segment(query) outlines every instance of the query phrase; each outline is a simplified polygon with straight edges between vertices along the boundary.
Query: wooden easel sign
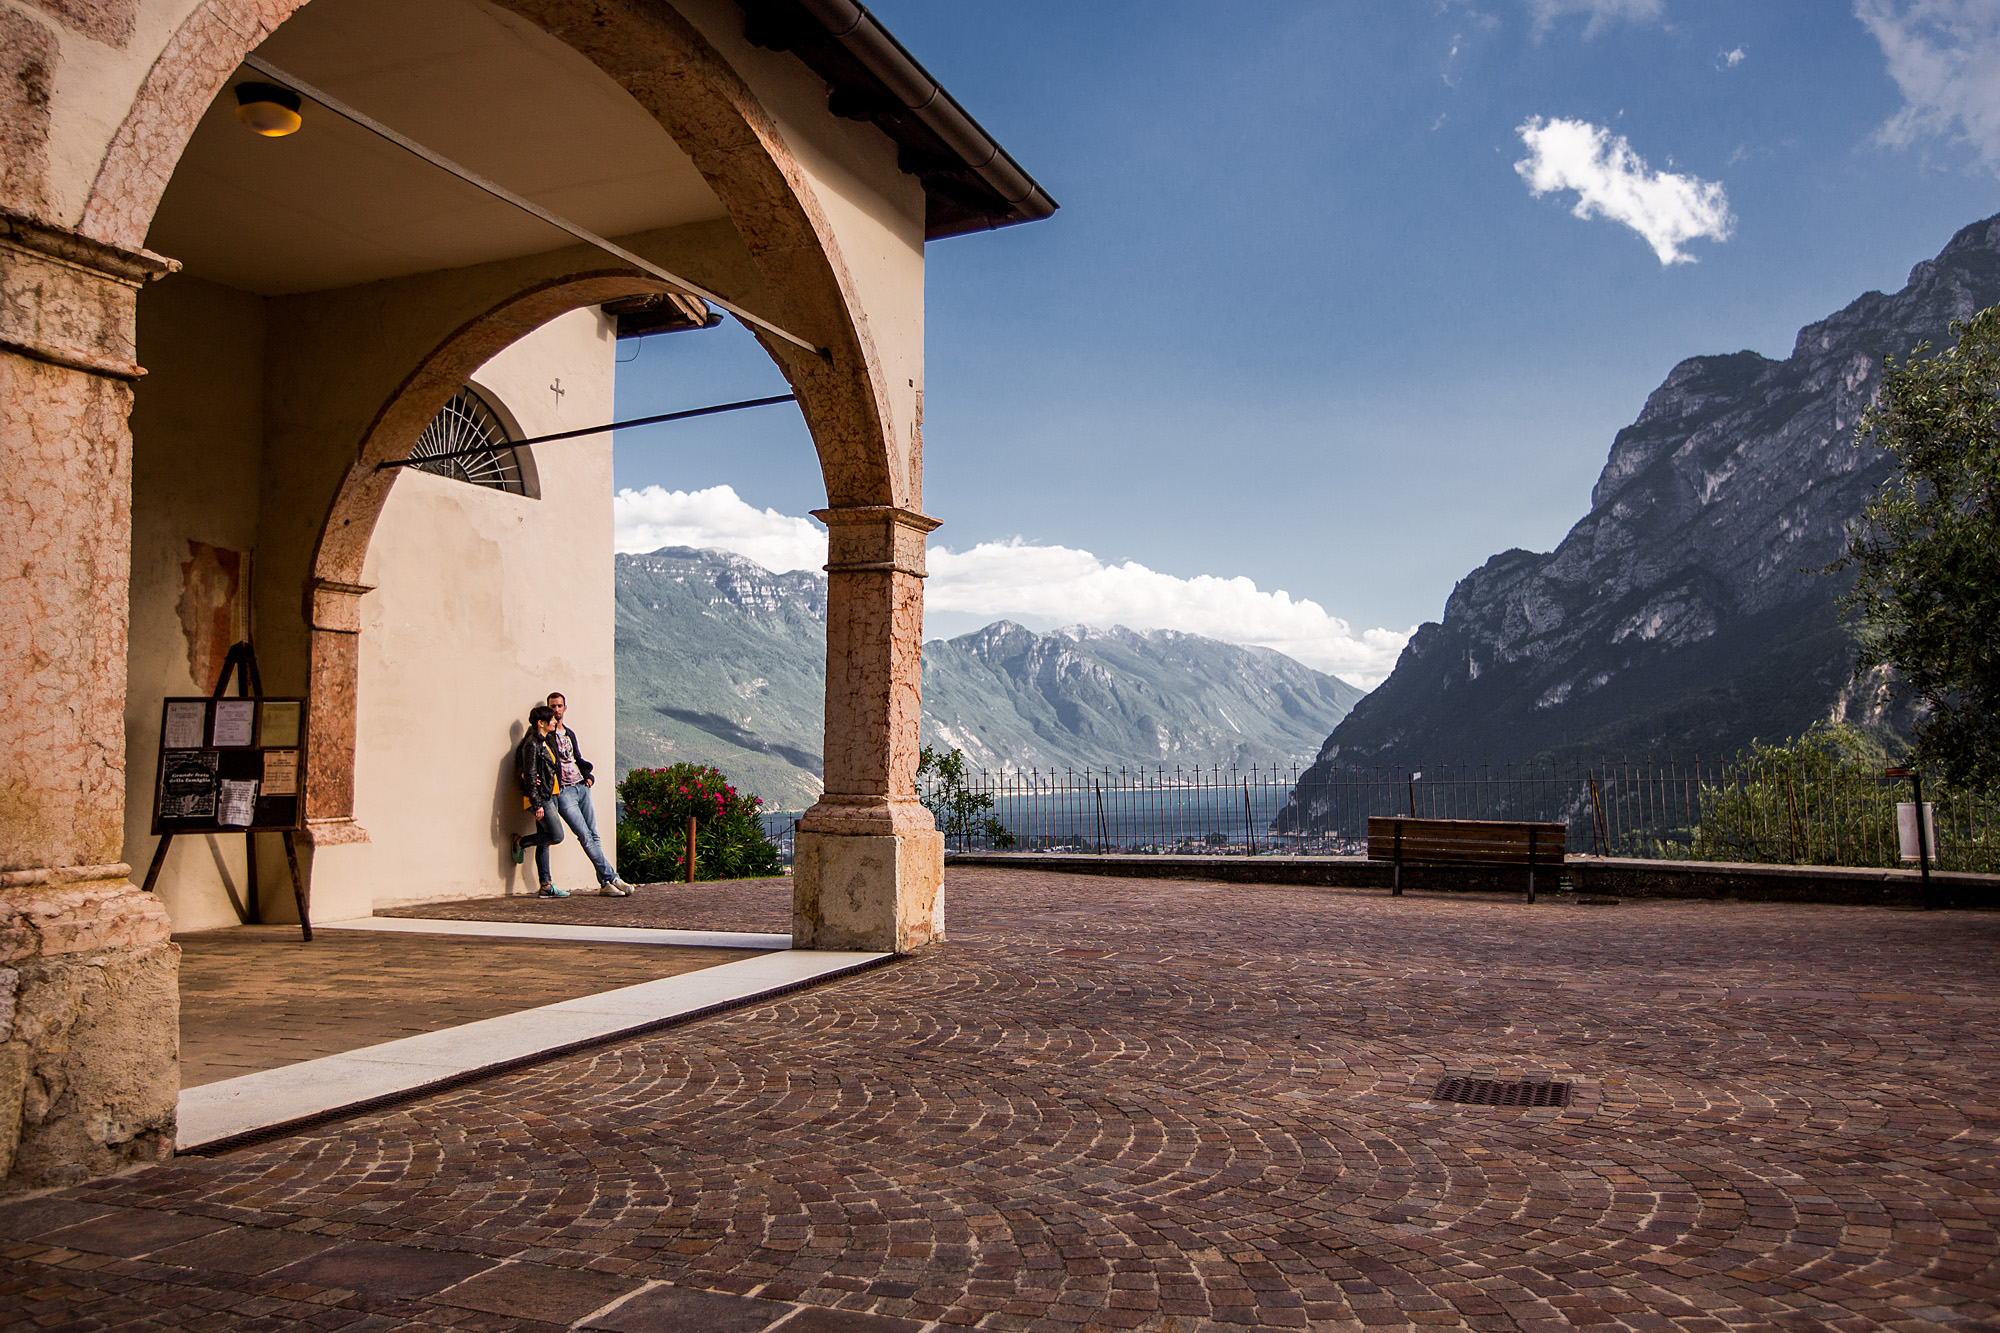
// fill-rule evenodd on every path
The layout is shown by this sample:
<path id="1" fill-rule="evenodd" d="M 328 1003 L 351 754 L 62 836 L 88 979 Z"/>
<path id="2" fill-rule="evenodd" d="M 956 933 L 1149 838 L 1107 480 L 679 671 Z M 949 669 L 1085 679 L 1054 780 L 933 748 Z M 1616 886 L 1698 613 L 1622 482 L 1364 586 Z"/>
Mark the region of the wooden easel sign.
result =
<path id="1" fill-rule="evenodd" d="M 271 831 L 282 835 L 304 939 L 312 937 L 292 834 L 303 828 L 307 711 L 304 698 L 262 696 L 249 693 L 257 673 L 247 644 L 233 647 L 214 696 L 164 699 L 151 833 L 160 838 L 143 887 L 152 892 L 175 834 L 246 834 L 248 922 L 258 919 L 255 843 L 248 835 Z M 232 673 L 239 670 L 239 698 L 222 698 Z"/>

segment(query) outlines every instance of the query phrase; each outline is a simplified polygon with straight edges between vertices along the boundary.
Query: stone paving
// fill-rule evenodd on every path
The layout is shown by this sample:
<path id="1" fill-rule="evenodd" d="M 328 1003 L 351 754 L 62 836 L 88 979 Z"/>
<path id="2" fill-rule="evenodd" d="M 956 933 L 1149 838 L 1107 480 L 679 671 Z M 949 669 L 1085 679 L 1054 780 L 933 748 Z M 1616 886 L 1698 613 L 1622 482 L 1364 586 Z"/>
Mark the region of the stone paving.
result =
<path id="1" fill-rule="evenodd" d="M 652 945 L 522 941 L 320 929 L 311 943 L 302 943 L 296 926 L 242 926 L 175 936 L 182 950 L 180 969 L 182 1087 L 194 1086 L 752 957 L 762 951 Z"/>
<path id="2" fill-rule="evenodd" d="M 529 894 L 409 905 L 375 912 L 378 917 L 512 922 L 791 934 L 791 879 L 773 878 L 638 886 L 629 899 L 580 894 L 564 900 L 545 899 Z"/>
<path id="3" fill-rule="evenodd" d="M 1158 1330 L 1471 1328 L 1481 1330 L 2000 1329 L 1999 915 L 1673 901 L 1609 906 L 1130 880 L 959 868 L 947 872 L 952 942 L 863 975 L 211 1159 L 184 1159 L 0 1209 L 6 1329 L 186 1328 L 748 1330 Z M 1443 1075 L 1570 1081 L 1569 1107 L 1519 1110 L 1428 1101 Z"/>

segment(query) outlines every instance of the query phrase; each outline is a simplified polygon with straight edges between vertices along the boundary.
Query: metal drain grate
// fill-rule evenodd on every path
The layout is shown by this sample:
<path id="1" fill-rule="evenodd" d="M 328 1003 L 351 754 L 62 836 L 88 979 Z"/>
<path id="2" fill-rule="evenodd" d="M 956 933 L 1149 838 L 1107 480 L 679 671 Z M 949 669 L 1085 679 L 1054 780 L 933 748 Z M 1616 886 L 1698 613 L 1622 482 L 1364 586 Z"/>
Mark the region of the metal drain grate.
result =
<path id="1" fill-rule="evenodd" d="M 1565 1107 L 1569 1105 L 1570 1083 L 1543 1081 L 1501 1082 L 1493 1080 L 1458 1077 L 1448 1077 L 1439 1082 L 1432 1096 L 1432 1100 L 1474 1105 L 1506 1107 Z"/>

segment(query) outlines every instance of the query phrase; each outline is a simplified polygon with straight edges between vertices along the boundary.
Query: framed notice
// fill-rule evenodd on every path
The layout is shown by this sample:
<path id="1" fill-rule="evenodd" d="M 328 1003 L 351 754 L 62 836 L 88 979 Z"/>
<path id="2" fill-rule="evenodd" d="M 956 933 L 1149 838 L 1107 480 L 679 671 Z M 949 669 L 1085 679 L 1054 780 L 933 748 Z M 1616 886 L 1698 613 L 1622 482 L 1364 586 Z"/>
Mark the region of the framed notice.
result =
<path id="1" fill-rule="evenodd" d="M 281 831 L 302 829 L 307 711 L 301 698 L 174 698 L 163 701 L 161 740 L 152 829 L 153 834 Z"/>

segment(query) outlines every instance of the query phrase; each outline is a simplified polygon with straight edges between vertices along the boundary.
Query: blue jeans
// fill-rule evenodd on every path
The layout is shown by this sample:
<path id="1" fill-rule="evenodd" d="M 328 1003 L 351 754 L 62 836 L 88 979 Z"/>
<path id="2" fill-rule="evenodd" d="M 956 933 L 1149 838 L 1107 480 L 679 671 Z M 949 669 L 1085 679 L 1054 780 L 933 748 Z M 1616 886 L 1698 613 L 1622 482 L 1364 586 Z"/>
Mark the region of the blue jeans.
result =
<path id="1" fill-rule="evenodd" d="M 562 824 L 557 820 L 557 804 L 552 801 L 543 807 L 543 815 L 536 823 L 534 833 L 522 837 L 519 842 L 523 848 L 534 847 L 539 884 L 546 885 L 552 884 L 548 848 L 563 841 Z"/>
<path id="2" fill-rule="evenodd" d="M 600 885 L 611 882 L 617 874 L 605 856 L 596 827 L 590 788 L 580 784 L 565 787 L 555 795 L 550 822 L 557 813 L 576 835 L 578 842 L 594 866 Z M 546 855 L 546 849 L 538 848 L 538 866 Z M 544 882 L 548 878 L 544 870 Z"/>

